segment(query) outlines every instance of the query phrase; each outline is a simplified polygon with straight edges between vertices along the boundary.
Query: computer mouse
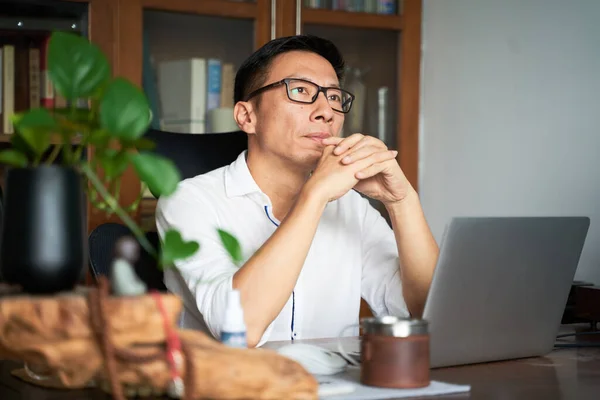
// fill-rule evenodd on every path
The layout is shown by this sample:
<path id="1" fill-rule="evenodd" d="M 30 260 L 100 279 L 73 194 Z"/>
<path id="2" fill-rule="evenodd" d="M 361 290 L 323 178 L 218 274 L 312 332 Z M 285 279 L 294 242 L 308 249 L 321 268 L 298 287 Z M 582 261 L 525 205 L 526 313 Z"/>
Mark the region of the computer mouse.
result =
<path id="1" fill-rule="evenodd" d="M 344 371 L 347 366 L 346 360 L 336 353 L 324 348 L 314 345 L 302 343 L 296 343 L 283 346 L 277 350 L 278 353 L 296 361 L 304 367 L 309 372 L 314 375 L 332 375 Z"/>

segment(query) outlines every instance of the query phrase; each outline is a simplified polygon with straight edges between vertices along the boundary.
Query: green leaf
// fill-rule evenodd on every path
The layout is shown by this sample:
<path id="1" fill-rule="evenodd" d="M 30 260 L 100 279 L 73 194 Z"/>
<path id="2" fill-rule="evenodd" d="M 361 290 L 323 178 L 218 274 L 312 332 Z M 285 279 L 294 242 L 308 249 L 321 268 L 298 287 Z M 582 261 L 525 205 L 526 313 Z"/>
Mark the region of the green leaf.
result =
<path id="1" fill-rule="evenodd" d="M 110 138 L 110 137 L 109 133 L 105 130 L 100 129 L 92 132 L 88 138 L 88 143 L 99 147 L 105 147 L 109 144 Z"/>
<path id="2" fill-rule="evenodd" d="M 236 237 L 229 233 L 223 230 L 218 229 L 218 233 L 222 243 L 232 260 L 236 265 L 240 265 L 243 260 L 242 255 L 241 247 Z"/>
<path id="3" fill-rule="evenodd" d="M 176 190 L 177 186 L 181 179 L 180 173 L 173 161 L 169 159 L 150 152 L 139 152 L 141 153 L 132 154 L 131 157 L 138 175 L 142 181 L 146 183 L 153 194 L 157 196 L 167 196 L 171 194 Z"/>
<path id="4" fill-rule="evenodd" d="M 48 55 L 48 73 L 57 91 L 68 100 L 89 97 L 99 90 L 102 86 L 111 76 L 110 66 L 106 57 L 98 47 L 82 36 L 64 32 L 53 32 L 49 42 Z"/>
<path id="5" fill-rule="evenodd" d="M 150 111 L 147 99 L 143 92 L 130 82 L 123 78 L 117 78 L 108 85 L 103 96 L 100 101 L 100 119 L 101 127 L 109 131 L 112 136 L 122 139 L 130 140 L 134 140 L 140 137 L 146 132 L 150 122 Z"/>
<path id="6" fill-rule="evenodd" d="M 52 111 L 58 120 L 67 119 L 72 122 L 83 124 L 88 124 L 92 123 L 93 116 L 91 110 L 84 108 L 56 108 Z"/>
<path id="7" fill-rule="evenodd" d="M 43 154 L 48 148 L 50 144 L 51 133 L 56 131 L 58 127 L 57 123 L 51 114 L 45 108 L 36 108 L 28 111 L 23 114 L 16 114 L 12 116 L 13 123 L 19 134 L 35 154 L 39 156 Z"/>
<path id="8" fill-rule="evenodd" d="M 10 138 L 11 144 L 11 148 L 17 150 L 22 153 L 30 160 L 35 159 L 36 155 L 29 145 L 17 130 Z"/>
<path id="9" fill-rule="evenodd" d="M 14 149 L 9 149 L 0 151 L 0 163 L 7 164 L 16 167 L 26 167 L 28 163 L 28 159 L 27 159 L 26 155 L 19 151 Z"/>
<path id="10" fill-rule="evenodd" d="M 152 150 L 156 148 L 156 144 L 151 140 L 147 138 L 142 137 L 138 139 L 137 139 L 129 144 L 138 150 Z"/>
<path id="11" fill-rule="evenodd" d="M 166 267 L 172 266 L 175 260 L 184 259 L 190 257 L 196 253 L 200 247 L 199 243 L 195 241 L 184 241 L 182 238 L 180 233 L 176 230 L 170 230 L 165 233 L 163 242 L 161 245 L 160 263 L 163 268 Z"/>
<path id="12" fill-rule="evenodd" d="M 104 171 L 105 177 L 109 180 L 113 179 L 121 175 L 125 171 L 129 164 L 130 160 L 130 154 L 126 152 L 122 151 L 118 151 L 114 149 L 108 149 L 101 152 L 97 152 L 96 154 Z"/>

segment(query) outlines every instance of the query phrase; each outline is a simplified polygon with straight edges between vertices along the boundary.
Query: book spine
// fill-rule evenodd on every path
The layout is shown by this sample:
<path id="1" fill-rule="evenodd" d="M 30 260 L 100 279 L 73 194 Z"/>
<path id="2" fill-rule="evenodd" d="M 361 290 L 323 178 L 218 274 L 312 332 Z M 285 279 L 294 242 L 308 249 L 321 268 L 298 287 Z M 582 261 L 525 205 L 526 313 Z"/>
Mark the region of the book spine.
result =
<path id="1" fill-rule="evenodd" d="M 40 102 L 41 89 L 40 82 L 40 50 L 37 48 L 30 48 L 29 51 L 29 108 L 39 108 L 41 103 Z"/>
<path id="2" fill-rule="evenodd" d="M 205 133 L 206 102 L 208 97 L 207 92 L 207 59 L 194 59 L 191 72 L 192 90 L 190 95 L 191 97 L 191 110 L 190 133 Z"/>
<path id="3" fill-rule="evenodd" d="M 0 47 L 0 133 L 3 133 L 3 81 L 3 49 L 4 48 Z"/>
<path id="4" fill-rule="evenodd" d="M 212 109 L 219 108 L 221 101 L 222 73 L 222 65 L 220 60 L 212 58 L 207 60 L 207 93 L 206 110 L 207 112 Z M 210 133 L 211 127 L 207 126 L 206 131 Z"/>
<path id="5" fill-rule="evenodd" d="M 48 72 L 48 68 L 47 59 L 48 53 L 49 37 L 46 37 L 42 43 L 41 47 L 40 56 L 40 72 L 41 94 L 40 98 L 42 106 L 49 109 L 53 109 L 55 96 L 54 87 L 49 77 Z"/>
<path id="6" fill-rule="evenodd" d="M 223 108 L 233 108 L 234 104 L 233 103 L 234 88 L 235 74 L 234 65 L 231 63 L 225 63 L 222 65 L 221 88 L 221 102 L 220 106 Z"/>
<path id="7" fill-rule="evenodd" d="M 15 80 L 14 75 L 15 53 L 15 49 L 13 45 L 3 45 L 3 89 L 2 87 L 3 102 L 2 114 L 3 118 L 3 133 L 8 134 L 14 133 L 14 130 L 11 118 L 14 113 L 14 90 Z"/>

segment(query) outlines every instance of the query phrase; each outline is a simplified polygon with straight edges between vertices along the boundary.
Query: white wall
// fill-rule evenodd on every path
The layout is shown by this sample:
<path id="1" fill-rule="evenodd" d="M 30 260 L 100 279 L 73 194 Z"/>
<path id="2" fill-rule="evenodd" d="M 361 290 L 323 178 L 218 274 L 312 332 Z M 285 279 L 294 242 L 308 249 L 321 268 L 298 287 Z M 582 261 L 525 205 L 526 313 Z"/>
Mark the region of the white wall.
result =
<path id="1" fill-rule="evenodd" d="M 592 220 L 576 278 L 600 284 L 600 0 L 424 0 L 422 90 L 420 157 L 420 192 L 425 212 L 436 237 L 440 239 L 445 225 L 451 216 L 490 215 L 587 215 Z"/>

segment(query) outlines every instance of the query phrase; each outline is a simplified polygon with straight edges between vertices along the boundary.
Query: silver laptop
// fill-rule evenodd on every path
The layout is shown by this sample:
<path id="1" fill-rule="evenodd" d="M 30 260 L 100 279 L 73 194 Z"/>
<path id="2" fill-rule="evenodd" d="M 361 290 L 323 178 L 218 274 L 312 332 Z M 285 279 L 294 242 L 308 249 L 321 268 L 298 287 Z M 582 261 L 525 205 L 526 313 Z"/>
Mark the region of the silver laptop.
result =
<path id="1" fill-rule="evenodd" d="M 424 311 L 424 317 L 430 323 L 431 367 L 440 367 L 543 355 L 552 351 L 590 223 L 587 217 L 466 217 L 452 219 L 445 232 L 436 269 Z"/>

